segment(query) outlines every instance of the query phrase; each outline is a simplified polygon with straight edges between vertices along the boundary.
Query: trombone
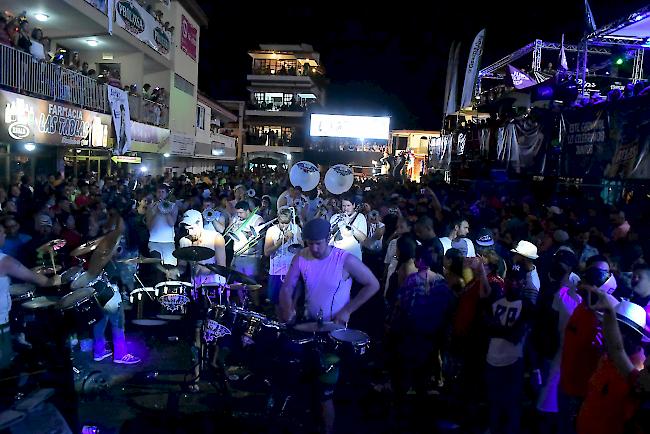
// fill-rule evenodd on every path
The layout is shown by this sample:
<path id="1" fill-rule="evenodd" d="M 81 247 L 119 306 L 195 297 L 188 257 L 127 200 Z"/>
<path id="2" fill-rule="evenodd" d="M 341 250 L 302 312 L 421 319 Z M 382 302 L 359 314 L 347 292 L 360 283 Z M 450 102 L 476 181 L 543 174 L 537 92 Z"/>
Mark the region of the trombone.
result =
<path id="1" fill-rule="evenodd" d="M 251 236 L 244 245 L 233 253 L 234 256 L 238 256 L 242 254 L 248 250 L 256 244 L 270 227 L 277 222 L 278 218 L 276 218 L 257 227 L 250 227 Z"/>
<path id="2" fill-rule="evenodd" d="M 240 222 L 236 220 L 229 225 L 224 232 L 223 235 L 224 238 L 228 237 L 228 238 L 225 244 L 227 246 L 231 240 L 240 241 L 239 232 L 242 228 L 248 224 L 256 214 L 260 207 L 256 207 L 251 213 L 244 221 Z M 238 226 L 235 228 L 233 227 Z"/>

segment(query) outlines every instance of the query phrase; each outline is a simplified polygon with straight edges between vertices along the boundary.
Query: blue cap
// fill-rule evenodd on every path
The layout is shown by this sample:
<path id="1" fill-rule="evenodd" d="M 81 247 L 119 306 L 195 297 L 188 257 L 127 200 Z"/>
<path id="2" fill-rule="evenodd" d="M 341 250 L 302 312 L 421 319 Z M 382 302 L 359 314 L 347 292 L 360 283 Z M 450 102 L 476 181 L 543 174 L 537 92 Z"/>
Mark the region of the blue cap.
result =
<path id="1" fill-rule="evenodd" d="M 305 226 L 302 232 L 303 239 L 311 241 L 315 241 L 324 240 L 329 238 L 331 228 L 330 224 L 327 220 L 319 218 L 320 219 L 314 219 L 308 222 Z"/>

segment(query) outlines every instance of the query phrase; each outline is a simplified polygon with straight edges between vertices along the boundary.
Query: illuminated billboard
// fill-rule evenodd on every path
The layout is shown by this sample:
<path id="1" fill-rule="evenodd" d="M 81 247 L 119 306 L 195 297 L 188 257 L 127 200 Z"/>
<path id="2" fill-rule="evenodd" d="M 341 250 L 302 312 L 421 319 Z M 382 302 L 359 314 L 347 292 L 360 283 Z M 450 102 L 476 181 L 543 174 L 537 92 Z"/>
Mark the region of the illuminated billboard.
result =
<path id="1" fill-rule="evenodd" d="M 351 116 L 337 115 L 311 114 L 310 136 L 317 137 L 334 137 L 351 138 L 388 140 L 390 128 L 390 117 Z"/>

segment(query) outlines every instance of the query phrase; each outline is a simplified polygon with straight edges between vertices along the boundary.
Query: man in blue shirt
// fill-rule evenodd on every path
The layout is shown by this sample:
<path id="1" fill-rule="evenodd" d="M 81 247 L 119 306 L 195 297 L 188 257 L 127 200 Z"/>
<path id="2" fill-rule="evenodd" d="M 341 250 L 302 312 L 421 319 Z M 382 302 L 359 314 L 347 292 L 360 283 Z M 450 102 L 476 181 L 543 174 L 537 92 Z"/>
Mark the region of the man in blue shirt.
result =
<path id="1" fill-rule="evenodd" d="M 20 232 L 20 225 L 14 218 L 9 217 L 3 223 L 6 233 L 6 240 L 4 244 L 1 248 L 2 252 L 14 258 L 21 258 L 21 249 L 25 244 L 31 240 L 31 236 Z"/>

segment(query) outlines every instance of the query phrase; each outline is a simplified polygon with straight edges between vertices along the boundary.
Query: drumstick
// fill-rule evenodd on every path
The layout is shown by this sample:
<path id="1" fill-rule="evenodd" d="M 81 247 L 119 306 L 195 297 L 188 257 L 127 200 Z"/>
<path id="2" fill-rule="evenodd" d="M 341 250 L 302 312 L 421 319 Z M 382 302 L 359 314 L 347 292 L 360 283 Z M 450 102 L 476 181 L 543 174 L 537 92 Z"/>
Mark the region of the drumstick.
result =
<path id="1" fill-rule="evenodd" d="M 49 251 L 52 264 L 53 271 L 55 276 L 57 275 L 56 268 L 55 264 L 54 259 L 53 249 L 50 249 Z"/>

